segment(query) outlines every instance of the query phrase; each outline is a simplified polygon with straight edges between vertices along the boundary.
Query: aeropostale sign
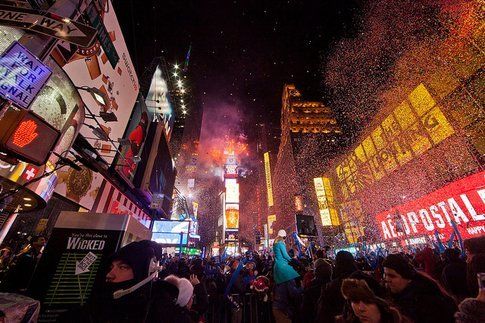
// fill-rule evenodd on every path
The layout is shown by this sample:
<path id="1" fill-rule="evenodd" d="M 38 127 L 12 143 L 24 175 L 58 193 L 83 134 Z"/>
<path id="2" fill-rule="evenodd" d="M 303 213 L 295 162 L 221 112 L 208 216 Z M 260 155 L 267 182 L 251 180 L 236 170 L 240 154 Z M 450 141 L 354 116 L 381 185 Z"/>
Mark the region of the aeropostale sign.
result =
<path id="1" fill-rule="evenodd" d="M 444 238 L 449 238 L 453 230 L 452 221 L 455 222 L 463 238 L 485 235 L 485 172 L 480 172 L 449 184 L 423 197 L 390 210 L 376 215 L 376 220 L 382 237 L 386 240 L 400 238 L 402 239 L 426 235 L 433 236 L 436 229 Z"/>

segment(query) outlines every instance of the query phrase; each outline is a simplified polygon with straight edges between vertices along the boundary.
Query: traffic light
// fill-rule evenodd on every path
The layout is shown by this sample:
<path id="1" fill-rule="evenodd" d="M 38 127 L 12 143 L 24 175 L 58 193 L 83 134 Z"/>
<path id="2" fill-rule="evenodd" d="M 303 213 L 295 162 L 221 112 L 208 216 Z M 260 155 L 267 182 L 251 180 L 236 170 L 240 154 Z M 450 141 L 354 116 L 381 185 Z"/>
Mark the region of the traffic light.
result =
<path id="1" fill-rule="evenodd" d="M 4 115 L 0 122 L 0 150 L 19 159 L 39 166 L 45 164 L 61 133 L 40 117 L 31 111 L 23 110 L 18 110 L 10 108 Z"/>

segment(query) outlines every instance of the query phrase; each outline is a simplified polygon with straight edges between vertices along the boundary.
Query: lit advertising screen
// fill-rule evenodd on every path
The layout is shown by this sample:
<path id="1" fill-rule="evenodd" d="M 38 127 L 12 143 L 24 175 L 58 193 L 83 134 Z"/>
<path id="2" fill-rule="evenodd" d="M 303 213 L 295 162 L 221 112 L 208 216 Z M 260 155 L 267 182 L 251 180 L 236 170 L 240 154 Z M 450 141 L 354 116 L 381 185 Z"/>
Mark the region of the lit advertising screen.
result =
<path id="1" fill-rule="evenodd" d="M 332 190 L 330 184 L 329 178 L 319 177 L 314 178 L 314 182 L 315 190 L 317 198 L 319 211 L 321 220 L 323 226 L 339 225 L 340 223 L 337 212 L 334 205 L 334 198 Z"/>
<path id="2" fill-rule="evenodd" d="M 152 237 L 152 240 L 166 245 L 179 245 L 181 241 L 181 231 L 182 233 L 182 244 L 186 245 L 188 241 L 188 237 L 190 224 L 188 221 L 174 221 L 165 220 L 161 221 L 154 221 Z"/>
<path id="3" fill-rule="evenodd" d="M 109 164 L 113 163 L 117 148 L 119 147 L 118 138 L 122 138 L 131 116 L 139 90 L 138 78 L 134 67 L 111 1 L 107 0 L 106 6 L 111 9 L 104 12 L 99 12 L 93 2 L 87 10 L 87 16 L 92 26 L 97 29 L 97 37 L 93 45 L 87 48 L 80 48 L 71 55 L 65 58 L 63 68 L 76 86 L 94 88 L 103 94 L 102 100 L 96 99 L 89 91 L 79 91 L 84 102 L 96 117 L 103 114 L 109 115 L 114 114 L 116 121 L 97 117 L 97 121 L 87 117 L 84 122 L 88 126 L 83 126 L 80 131 L 90 144 L 100 152 Z M 63 47 L 63 44 L 58 44 L 57 54 L 61 55 L 66 52 L 70 53 L 71 47 Z M 96 134 L 106 134 L 114 143 L 107 141 L 105 137 Z M 94 133 L 91 127 L 100 128 Z"/>
<path id="4" fill-rule="evenodd" d="M 182 232 L 184 233 L 188 233 L 189 231 L 189 223 L 191 222 L 185 221 L 171 221 L 164 220 L 160 221 L 154 221 L 153 230 L 153 232 L 161 232 L 178 233 Z"/>
<path id="5" fill-rule="evenodd" d="M 272 184 L 271 173 L 270 161 L 270 157 L 268 152 L 265 152 L 263 158 L 264 156 L 265 175 L 267 190 L 268 207 L 269 206 L 273 206 L 274 203 L 273 198 Z"/>
<path id="6" fill-rule="evenodd" d="M 276 216 L 274 213 L 273 215 L 269 215 L 267 218 L 268 228 L 268 232 L 270 235 L 274 233 L 275 229 L 274 231 L 273 225 L 276 220 Z"/>
<path id="7" fill-rule="evenodd" d="M 132 114 L 123 138 L 125 142 L 120 147 L 116 157 L 116 169 L 120 175 L 124 177 L 128 181 L 132 182 L 138 166 L 137 159 L 141 157 L 150 122 L 147 108 L 141 94 L 140 93 L 133 109 Z"/>
<path id="8" fill-rule="evenodd" d="M 236 229 L 238 228 L 239 220 L 239 205 L 237 204 L 226 204 L 225 207 L 225 224 L 227 229 Z"/>
<path id="9" fill-rule="evenodd" d="M 454 221 L 463 239 L 478 236 L 485 234 L 485 172 L 480 172 L 449 184 L 429 194 L 411 202 L 401 205 L 393 209 L 377 214 L 375 218 L 383 240 L 402 239 L 426 235 L 433 238 L 436 229 L 442 239 L 449 239 L 453 231 L 452 221 Z"/>
<path id="10" fill-rule="evenodd" d="M 405 164 L 414 158 L 422 154 L 445 139 L 454 134 L 454 130 L 443 113 L 441 109 L 428 91 L 424 84 L 420 84 L 409 94 L 407 99 L 399 105 L 354 149 L 335 169 L 343 198 L 347 199 L 365 187 L 379 180 Z"/>
<path id="11" fill-rule="evenodd" d="M 170 141 L 172 131 L 175 117 L 169 95 L 168 85 L 159 66 L 158 65 L 154 72 L 146 98 L 146 105 L 148 108 L 151 119 L 153 120 L 157 119 L 163 122 L 166 136 L 168 141 Z"/>
<path id="12" fill-rule="evenodd" d="M 237 179 L 230 178 L 226 178 L 225 181 L 226 195 L 225 197 L 226 203 L 239 203 L 239 184 L 237 183 Z"/>

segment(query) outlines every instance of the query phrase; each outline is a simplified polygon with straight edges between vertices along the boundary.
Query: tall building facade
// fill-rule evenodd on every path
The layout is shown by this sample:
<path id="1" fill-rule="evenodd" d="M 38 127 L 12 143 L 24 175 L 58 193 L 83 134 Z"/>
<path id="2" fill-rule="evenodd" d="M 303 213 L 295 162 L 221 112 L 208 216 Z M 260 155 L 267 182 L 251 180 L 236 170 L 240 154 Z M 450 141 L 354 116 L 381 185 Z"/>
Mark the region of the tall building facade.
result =
<path id="1" fill-rule="evenodd" d="M 314 179 L 328 164 L 329 159 L 334 156 L 338 144 L 341 131 L 330 109 L 321 102 L 304 100 L 301 94 L 294 85 L 285 85 L 282 93 L 281 138 L 274 169 L 266 170 L 266 178 L 268 189 L 270 185 L 274 201 L 268 201 L 272 208 L 270 221 L 273 222 L 269 230 L 273 237 L 279 229 L 284 229 L 288 232 L 296 231 L 296 214 L 313 216 L 321 240 L 325 233 L 322 229 L 322 219 L 319 211 L 317 198 L 314 188 Z M 271 168 L 271 156 L 269 153 L 266 157 L 266 168 Z M 268 200 L 272 197 L 267 191 Z M 270 174 L 273 179 L 267 179 Z"/>

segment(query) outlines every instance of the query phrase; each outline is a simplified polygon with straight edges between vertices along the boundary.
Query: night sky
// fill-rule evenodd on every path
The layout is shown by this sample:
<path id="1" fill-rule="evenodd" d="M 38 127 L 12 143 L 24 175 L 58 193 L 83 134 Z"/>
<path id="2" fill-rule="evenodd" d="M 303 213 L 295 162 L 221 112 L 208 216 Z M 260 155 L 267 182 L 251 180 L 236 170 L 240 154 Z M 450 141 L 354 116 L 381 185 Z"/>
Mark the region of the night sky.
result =
<path id="1" fill-rule="evenodd" d="M 257 122 L 269 122 L 274 127 L 279 127 L 282 89 L 285 83 L 293 83 L 302 91 L 305 98 L 318 100 L 325 96 L 325 89 L 322 85 L 322 61 L 333 43 L 344 37 L 353 37 L 361 11 L 357 1 L 323 0 L 294 1 L 227 1 L 193 1 L 171 0 L 167 1 L 115 0 L 114 4 L 126 41 L 139 76 L 155 56 L 163 55 L 169 62 L 183 62 L 187 51 L 191 45 L 189 72 L 189 81 L 194 103 L 204 107 L 204 112 L 216 113 L 217 106 L 207 106 L 219 101 L 237 106 L 246 134 L 252 135 L 251 129 Z"/>

